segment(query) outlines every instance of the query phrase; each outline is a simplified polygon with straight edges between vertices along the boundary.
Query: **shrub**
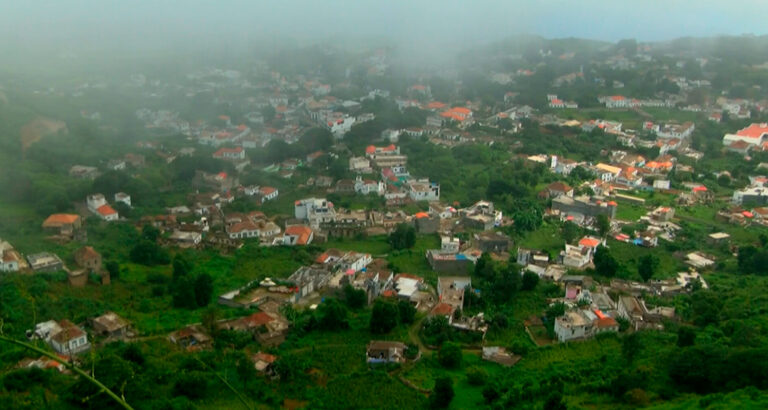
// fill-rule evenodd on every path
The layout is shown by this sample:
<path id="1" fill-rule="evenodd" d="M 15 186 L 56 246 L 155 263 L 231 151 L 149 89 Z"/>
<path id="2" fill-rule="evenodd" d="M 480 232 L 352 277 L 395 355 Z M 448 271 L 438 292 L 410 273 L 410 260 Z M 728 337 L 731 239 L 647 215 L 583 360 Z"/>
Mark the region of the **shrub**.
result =
<path id="1" fill-rule="evenodd" d="M 457 343 L 448 342 L 443 345 L 438 352 L 437 355 L 438 362 L 444 367 L 453 369 L 460 368 L 462 364 L 463 358 L 462 352 L 460 347 Z"/>
<path id="2" fill-rule="evenodd" d="M 474 386 L 480 386 L 484 385 L 487 381 L 488 377 L 488 373 L 483 368 L 476 366 L 471 366 L 466 371 L 467 379 L 468 383 Z"/>

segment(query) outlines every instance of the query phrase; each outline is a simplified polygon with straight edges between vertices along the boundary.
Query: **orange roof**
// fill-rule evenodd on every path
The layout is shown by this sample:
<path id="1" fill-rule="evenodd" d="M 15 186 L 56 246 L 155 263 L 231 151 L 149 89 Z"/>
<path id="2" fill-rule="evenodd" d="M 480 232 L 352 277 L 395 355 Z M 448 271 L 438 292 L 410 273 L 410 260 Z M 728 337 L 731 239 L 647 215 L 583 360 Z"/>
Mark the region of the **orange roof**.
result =
<path id="1" fill-rule="evenodd" d="M 237 129 L 241 131 L 243 131 L 247 129 L 248 128 L 245 124 L 242 124 L 238 125 Z"/>
<path id="2" fill-rule="evenodd" d="M 213 154 L 214 157 L 218 157 L 223 155 L 226 153 L 238 153 L 243 152 L 243 148 L 241 147 L 237 147 L 235 148 L 221 148 Z"/>
<path id="3" fill-rule="evenodd" d="M 764 123 L 760 124 L 754 123 L 747 127 L 740 130 L 735 134 L 744 137 L 753 138 L 757 139 L 761 138 L 763 134 L 768 133 L 768 124 Z"/>
<path id="4" fill-rule="evenodd" d="M 247 220 L 233 224 L 227 228 L 227 232 L 232 233 L 238 233 L 246 231 L 256 231 L 259 229 L 257 225 L 250 221 Z"/>
<path id="5" fill-rule="evenodd" d="M 224 121 L 229 121 L 230 119 L 230 117 L 226 115 L 220 115 L 218 118 Z"/>
<path id="6" fill-rule="evenodd" d="M 414 217 L 418 219 L 424 218 L 428 218 L 429 216 L 429 214 L 425 212 L 419 212 L 415 214 Z"/>
<path id="7" fill-rule="evenodd" d="M 616 101 L 625 100 L 626 98 L 624 96 L 618 95 L 617 96 L 613 96 L 612 95 L 611 100 Z"/>
<path id="8" fill-rule="evenodd" d="M 277 356 L 261 352 L 259 352 L 253 356 L 254 361 L 262 361 L 268 363 L 272 363 L 276 361 L 277 360 Z"/>
<path id="9" fill-rule="evenodd" d="M 610 206 L 617 206 L 617 203 L 614 201 L 609 201 L 608 204 Z"/>
<path id="10" fill-rule="evenodd" d="M 329 256 L 328 252 L 324 252 L 318 256 L 315 260 L 316 263 L 324 263 L 328 257 Z"/>
<path id="11" fill-rule="evenodd" d="M 80 219 L 80 215 L 70 214 L 52 214 L 43 222 L 43 227 L 58 227 L 62 225 L 73 224 L 77 222 Z"/>
<path id="12" fill-rule="evenodd" d="M 298 236 L 296 243 L 298 245 L 305 245 L 308 243 L 309 239 L 313 232 L 311 228 L 303 225 L 295 225 L 289 227 L 285 229 L 285 235 Z"/>
<path id="13" fill-rule="evenodd" d="M 730 144 L 729 148 L 740 149 L 746 149 L 744 148 L 750 147 L 750 144 L 745 141 L 741 140 L 737 140 Z"/>
<path id="14" fill-rule="evenodd" d="M 110 215 L 117 214 L 117 213 L 110 205 L 106 204 L 98 208 L 97 207 L 97 212 L 101 215 L 106 216 Z"/>
<path id="15" fill-rule="evenodd" d="M 551 102 L 551 104 L 556 104 L 554 105 L 562 104 L 563 102 L 562 100 L 558 99 L 553 99 Z"/>
<path id="16" fill-rule="evenodd" d="M 245 323 L 250 327 L 256 327 L 264 325 L 275 320 L 265 312 L 258 312 L 253 314 L 242 319 L 244 323 Z"/>
<path id="17" fill-rule="evenodd" d="M 427 109 L 440 109 L 445 107 L 446 105 L 447 104 L 437 101 L 433 101 L 429 103 L 426 106 Z"/>
<path id="18" fill-rule="evenodd" d="M 377 148 L 373 145 L 368 145 L 370 146 L 367 146 L 365 151 L 366 151 L 367 154 L 371 154 L 375 153 L 376 149 Z"/>
<path id="19" fill-rule="evenodd" d="M 467 115 L 471 113 L 471 110 L 467 108 L 463 107 L 454 107 L 450 110 L 456 113 L 461 114 Z"/>
<path id="20" fill-rule="evenodd" d="M 384 297 L 396 297 L 398 293 L 393 290 L 389 289 L 382 292 L 381 295 Z"/>
<path id="21" fill-rule="evenodd" d="M 597 239 L 588 237 L 584 237 L 579 241 L 579 245 L 587 247 L 593 247 L 591 248 L 597 247 L 600 243 L 601 242 Z"/>
<path id="22" fill-rule="evenodd" d="M 412 89 L 421 91 L 426 89 L 426 86 L 418 84 L 411 86 Z"/>
<path id="23" fill-rule="evenodd" d="M 602 319 L 606 317 L 599 309 L 597 309 L 593 310 L 596 315 L 597 315 L 599 319 Z"/>
<path id="24" fill-rule="evenodd" d="M 276 191 L 276 188 L 270 187 L 262 187 L 258 190 L 264 195 L 268 195 Z"/>
<path id="25" fill-rule="evenodd" d="M 434 315 L 439 315 L 448 316 L 452 314 L 454 310 L 452 306 L 446 303 L 440 302 L 442 303 L 438 303 L 432 310 L 431 313 Z"/>
<path id="26" fill-rule="evenodd" d="M 707 188 L 705 186 L 701 185 L 702 186 L 697 186 L 692 189 L 692 191 L 697 192 L 706 192 L 707 190 Z"/>
<path id="27" fill-rule="evenodd" d="M 618 326 L 618 322 L 614 319 L 610 317 L 606 316 L 603 317 L 598 319 L 597 323 L 597 327 L 600 328 L 605 328 Z"/>

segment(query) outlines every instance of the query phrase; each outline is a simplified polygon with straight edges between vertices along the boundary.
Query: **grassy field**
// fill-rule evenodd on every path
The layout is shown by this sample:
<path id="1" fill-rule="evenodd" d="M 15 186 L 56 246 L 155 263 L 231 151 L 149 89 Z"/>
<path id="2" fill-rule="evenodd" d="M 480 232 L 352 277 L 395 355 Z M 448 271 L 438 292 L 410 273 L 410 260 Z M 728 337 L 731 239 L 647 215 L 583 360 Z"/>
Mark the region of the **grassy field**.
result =
<path id="1" fill-rule="evenodd" d="M 425 354 L 423 358 L 403 373 L 403 377 L 423 389 L 433 389 L 437 378 L 447 376 L 452 379 L 455 396 L 451 404 L 450 409 L 462 409 L 477 408 L 483 406 L 482 386 L 473 386 L 468 383 L 465 371 L 467 367 L 476 366 L 485 370 L 491 380 L 503 372 L 504 368 L 497 364 L 485 361 L 480 358 L 479 351 L 465 351 L 463 355 L 463 369 L 444 369 L 437 361 L 432 353 Z"/>
<path id="2" fill-rule="evenodd" d="M 518 241 L 519 246 L 527 248 L 559 252 L 564 246 L 565 242 L 561 235 L 558 225 L 546 222 L 537 230 L 529 233 Z"/>
<path id="3" fill-rule="evenodd" d="M 687 270 L 687 265 L 683 264 L 681 260 L 676 259 L 671 253 L 654 248 L 646 248 L 629 243 L 614 240 L 610 237 L 607 243 L 610 249 L 611 253 L 617 260 L 621 266 L 619 273 L 620 277 L 636 280 L 642 280 L 637 272 L 637 268 L 639 261 L 643 256 L 651 254 L 659 258 L 659 264 L 654 275 L 653 279 L 662 279 L 676 276 L 677 271 L 678 272 Z"/>
<path id="4" fill-rule="evenodd" d="M 386 236 L 374 236 L 362 239 L 345 238 L 333 238 L 321 245 L 326 249 L 331 248 L 368 253 L 372 255 L 384 255 L 390 251 L 390 245 L 388 244 Z"/>
<path id="5" fill-rule="evenodd" d="M 387 258 L 391 266 L 397 267 L 398 272 L 409 273 L 424 277 L 426 280 L 434 285 L 437 279 L 437 273 L 432 270 L 426 258 L 426 250 L 431 249 L 440 249 L 440 242 L 437 235 L 418 235 L 415 246 L 411 249 L 391 252 Z"/>

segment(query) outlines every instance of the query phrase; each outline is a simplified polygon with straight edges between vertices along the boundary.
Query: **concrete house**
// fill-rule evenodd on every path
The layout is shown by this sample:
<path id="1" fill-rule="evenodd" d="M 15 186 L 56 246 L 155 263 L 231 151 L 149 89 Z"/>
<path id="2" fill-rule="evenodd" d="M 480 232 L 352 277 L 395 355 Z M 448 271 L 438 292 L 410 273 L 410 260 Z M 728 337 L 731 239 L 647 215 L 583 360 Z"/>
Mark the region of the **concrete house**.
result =
<path id="1" fill-rule="evenodd" d="M 113 312 L 108 312 L 91 320 L 91 325 L 96 333 L 102 336 L 112 338 L 123 338 L 127 336 L 130 326 L 129 322 Z"/>
<path id="2" fill-rule="evenodd" d="M 404 343 L 400 342 L 384 341 L 371 341 L 367 346 L 366 350 L 367 362 L 370 363 L 401 363 L 405 361 L 405 351 L 407 347 Z"/>
<path id="3" fill-rule="evenodd" d="M 88 246 L 84 246 L 76 251 L 74 254 L 74 258 L 77 265 L 92 272 L 97 272 L 101 270 L 102 264 L 102 259 L 101 254 L 96 251 L 92 247 Z"/>
<path id="4" fill-rule="evenodd" d="M 49 321 L 36 324 L 32 337 L 43 339 L 58 353 L 64 355 L 73 355 L 88 351 L 91 347 L 86 334 L 82 329 L 67 319 L 59 321 Z"/>
<path id="5" fill-rule="evenodd" d="M 46 231 L 62 235 L 71 236 L 75 230 L 80 229 L 82 225 L 82 220 L 80 216 L 75 214 L 52 214 L 43 222 L 42 227 Z"/>

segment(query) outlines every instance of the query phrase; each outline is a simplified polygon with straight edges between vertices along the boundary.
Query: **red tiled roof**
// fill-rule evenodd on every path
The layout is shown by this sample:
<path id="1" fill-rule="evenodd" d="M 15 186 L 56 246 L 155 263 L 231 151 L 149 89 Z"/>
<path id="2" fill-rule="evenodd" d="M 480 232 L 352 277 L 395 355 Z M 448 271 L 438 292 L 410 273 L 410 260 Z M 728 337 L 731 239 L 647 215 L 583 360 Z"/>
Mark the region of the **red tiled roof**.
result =
<path id="1" fill-rule="evenodd" d="M 289 227 L 285 229 L 285 235 L 296 236 L 298 237 L 296 243 L 298 245 L 305 245 L 308 243 L 309 239 L 312 234 L 312 229 L 306 226 L 300 225 L 295 225 Z"/>
<path id="2" fill-rule="evenodd" d="M 242 318 L 243 323 L 250 327 L 258 327 L 274 321 L 275 319 L 264 312 L 258 312 L 249 316 Z"/>
<path id="3" fill-rule="evenodd" d="M 763 134 L 768 133 L 768 124 L 764 123 L 760 124 L 754 123 L 747 127 L 742 129 L 737 132 L 736 135 L 744 137 L 753 138 L 757 139 L 761 138 Z"/>
<path id="4" fill-rule="evenodd" d="M 610 317 L 606 316 L 603 317 L 598 319 L 597 323 L 597 327 L 600 328 L 607 328 L 614 327 L 618 326 L 618 322 L 614 319 Z"/>
<path id="5" fill-rule="evenodd" d="M 62 225 L 71 224 L 75 223 L 80 219 L 80 215 L 70 214 L 52 214 L 43 222 L 43 227 L 58 227 Z"/>
<path id="6" fill-rule="evenodd" d="M 431 313 L 434 315 L 439 315 L 448 316 L 452 314 L 454 310 L 452 306 L 446 303 L 439 303 L 432 309 Z"/>
<path id="7" fill-rule="evenodd" d="M 586 237 L 582 238 L 579 242 L 579 246 L 580 245 L 587 247 L 596 247 L 601 243 L 598 239 Z"/>
<path id="8" fill-rule="evenodd" d="M 236 153 L 238 154 L 244 151 L 242 147 L 230 148 L 223 147 L 225 148 L 221 148 L 213 154 L 214 157 L 218 157 L 222 156 L 227 153 Z"/>
<path id="9" fill-rule="evenodd" d="M 106 216 L 110 215 L 117 214 L 117 210 L 116 212 L 110 205 L 106 204 L 98 208 L 97 207 L 97 212 L 101 215 Z"/>
<path id="10" fill-rule="evenodd" d="M 396 297 L 398 293 L 393 290 L 389 289 L 382 292 L 381 295 L 384 297 Z"/>
<path id="11" fill-rule="evenodd" d="M 236 223 L 228 227 L 227 231 L 230 233 L 239 233 L 245 231 L 254 231 L 258 230 L 258 226 L 250 221 L 246 220 L 241 222 Z"/>
<path id="12" fill-rule="evenodd" d="M 730 148 L 737 149 L 745 149 L 751 146 L 750 145 L 750 144 L 745 141 L 741 140 L 737 140 L 739 141 L 735 141 L 729 145 Z"/>
<path id="13" fill-rule="evenodd" d="M 272 363 L 276 361 L 277 360 L 277 356 L 261 352 L 259 352 L 253 356 L 254 361 L 262 361 L 268 363 Z"/>

